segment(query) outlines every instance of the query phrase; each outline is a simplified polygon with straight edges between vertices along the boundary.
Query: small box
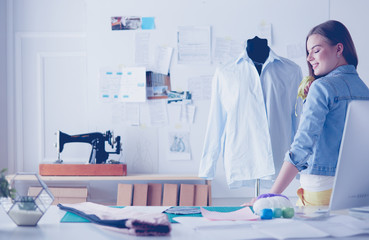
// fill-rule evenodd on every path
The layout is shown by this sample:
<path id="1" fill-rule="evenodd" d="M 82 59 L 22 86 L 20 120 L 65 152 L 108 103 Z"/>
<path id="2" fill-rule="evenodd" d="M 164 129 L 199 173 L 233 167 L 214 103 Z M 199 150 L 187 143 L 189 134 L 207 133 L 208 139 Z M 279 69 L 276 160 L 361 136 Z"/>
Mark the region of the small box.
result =
<path id="1" fill-rule="evenodd" d="M 88 191 L 87 188 L 83 187 L 74 188 L 64 187 L 50 187 L 48 188 L 53 195 L 54 196 L 54 200 L 52 204 L 55 205 L 59 203 L 75 203 L 86 202 L 87 200 Z M 37 196 L 39 193 L 41 189 L 40 187 L 29 187 L 28 191 L 28 195 L 31 196 Z"/>

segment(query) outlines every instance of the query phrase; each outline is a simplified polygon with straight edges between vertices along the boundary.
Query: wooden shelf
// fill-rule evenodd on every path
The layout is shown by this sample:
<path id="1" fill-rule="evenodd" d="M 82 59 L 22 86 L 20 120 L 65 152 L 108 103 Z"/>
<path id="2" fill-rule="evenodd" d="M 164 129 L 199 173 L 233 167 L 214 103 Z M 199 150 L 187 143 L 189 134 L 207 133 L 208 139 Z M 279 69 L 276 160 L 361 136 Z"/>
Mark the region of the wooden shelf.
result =
<path id="1" fill-rule="evenodd" d="M 188 181 L 200 181 L 206 184 L 208 189 L 204 192 L 207 192 L 208 205 L 211 206 L 211 180 L 207 180 L 203 178 L 198 177 L 195 175 L 185 175 L 163 174 L 131 174 L 126 176 L 39 176 L 48 186 L 49 188 L 55 185 L 60 187 L 60 184 L 65 184 L 65 187 L 70 187 L 71 184 L 84 184 L 84 182 L 95 182 L 112 181 L 116 182 L 117 186 L 122 183 L 126 181 L 141 181 L 149 183 L 155 181 L 161 181 L 165 185 L 177 185 L 178 184 L 186 187 L 184 183 Z M 29 181 L 35 180 L 35 178 L 28 175 L 18 175 L 17 178 L 18 180 Z M 15 176 L 13 175 L 7 175 L 7 179 L 10 180 Z M 169 183 L 175 181 L 179 183 L 169 184 Z M 176 195 L 178 188 L 175 192 Z M 183 194 L 184 197 L 187 194 Z"/>
<path id="2" fill-rule="evenodd" d="M 176 175 L 156 174 L 132 174 L 125 176 L 39 176 L 44 181 L 117 181 L 142 180 L 146 181 L 147 180 L 153 180 L 164 181 L 169 180 L 173 181 L 177 180 L 181 181 L 181 180 L 210 181 L 205 179 L 198 177 L 194 175 Z M 18 176 L 17 179 L 28 180 L 33 180 L 26 175 L 24 176 Z M 15 175 L 8 175 L 7 178 L 10 179 Z"/>

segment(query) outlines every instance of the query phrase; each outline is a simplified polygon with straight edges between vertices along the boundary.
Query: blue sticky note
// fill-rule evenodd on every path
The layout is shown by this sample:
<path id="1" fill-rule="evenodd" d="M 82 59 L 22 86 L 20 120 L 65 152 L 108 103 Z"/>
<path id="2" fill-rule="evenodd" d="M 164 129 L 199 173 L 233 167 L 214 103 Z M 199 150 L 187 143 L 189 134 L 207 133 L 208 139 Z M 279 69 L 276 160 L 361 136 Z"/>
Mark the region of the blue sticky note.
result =
<path id="1" fill-rule="evenodd" d="M 142 17 L 142 21 L 141 28 L 145 30 L 155 29 L 155 18 L 153 17 Z"/>

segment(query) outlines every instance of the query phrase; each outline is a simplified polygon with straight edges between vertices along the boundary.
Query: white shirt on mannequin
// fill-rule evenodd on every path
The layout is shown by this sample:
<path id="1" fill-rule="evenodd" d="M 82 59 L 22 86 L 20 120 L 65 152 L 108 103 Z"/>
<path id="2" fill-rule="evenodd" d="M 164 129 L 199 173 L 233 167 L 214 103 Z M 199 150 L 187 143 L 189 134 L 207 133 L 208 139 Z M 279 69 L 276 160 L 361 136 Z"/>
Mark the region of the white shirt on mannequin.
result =
<path id="1" fill-rule="evenodd" d="M 223 148 L 224 165 L 227 182 L 230 188 L 238 188 L 247 185 L 249 180 L 272 177 L 282 164 L 285 153 L 289 148 L 297 127 L 297 119 L 295 115 L 295 106 L 298 86 L 302 78 L 302 73 L 300 67 L 288 59 L 280 57 L 270 50 L 269 56 L 263 65 L 260 77 L 254 65 L 245 50 L 237 59 L 217 69 L 213 78 L 212 96 L 204 146 L 199 171 L 199 176 L 208 179 L 214 179 L 216 164 Z"/>

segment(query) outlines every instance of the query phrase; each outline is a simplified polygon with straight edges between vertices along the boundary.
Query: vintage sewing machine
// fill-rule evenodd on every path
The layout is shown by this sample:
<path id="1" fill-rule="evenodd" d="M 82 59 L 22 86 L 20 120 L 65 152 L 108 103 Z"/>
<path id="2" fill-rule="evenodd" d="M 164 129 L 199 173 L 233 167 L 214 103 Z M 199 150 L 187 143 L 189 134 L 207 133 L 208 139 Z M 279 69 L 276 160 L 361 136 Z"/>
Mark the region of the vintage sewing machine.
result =
<path id="1" fill-rule="evenodd" d="M 63 132 L 59 131 L 57 133 L 57 141 L 56 146 L 58 154 L 58 159 L 53 164 L 40 164 L 39 169 L 40 175 L 77 176 L 101 176 L 122 175 L 126 175 L 126 165 L 114 160 L 108 160 L 110 154 L 121 154 L 122 149 L 120 140 L 121 140 L 120 136 L 114 137 L 111 131 L 106 131 L 105 134 L 98 132 L 74 135 L 69 135 Z M 88 164 L 68 164 L 64 163 L 60 156 L 66 143 L 86 143 L 90 144 L 92 148 Z M 113 149 L 115 145 L 115 151 L 108 152 L 105 148 L 106 141 Z"/>
<path id="2" fill-rule="evenodd" d="M 83 134 L 73 135 L 69 135 L 63 132 L 58 131 L 57 136 L 57 142 L 56 146 L 58 151 L 58 156 L 57 163 L 61 163 L 64 161 L 60 159 L 60 154 L 63 150 L 66 143 L 75 143 L 73 142 L 87 143 L 91 144 L 92 148 L 89 160 L 89 164 L 100 164 L 105 163 L 109 156 L 109 154 L 121 154 L 121 149 L 120 136 L 118 136 L 114 139 L 112 132 L 107 130 L 105 134 L 97 132 Z M 106 152 L 105 147 L 105 142 L 107 142 L 113 149 L 115 144 L 117 149 L 113 152 Z"/>

